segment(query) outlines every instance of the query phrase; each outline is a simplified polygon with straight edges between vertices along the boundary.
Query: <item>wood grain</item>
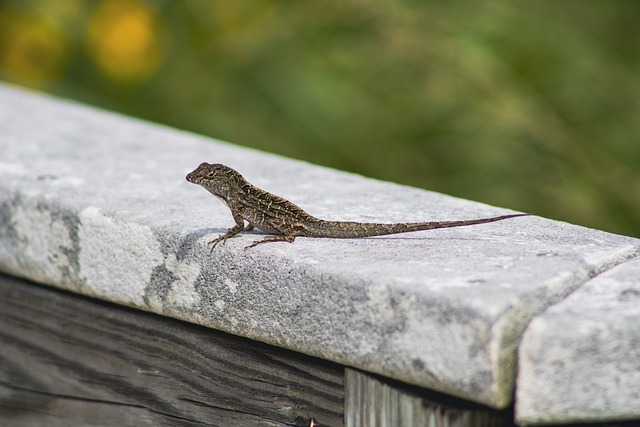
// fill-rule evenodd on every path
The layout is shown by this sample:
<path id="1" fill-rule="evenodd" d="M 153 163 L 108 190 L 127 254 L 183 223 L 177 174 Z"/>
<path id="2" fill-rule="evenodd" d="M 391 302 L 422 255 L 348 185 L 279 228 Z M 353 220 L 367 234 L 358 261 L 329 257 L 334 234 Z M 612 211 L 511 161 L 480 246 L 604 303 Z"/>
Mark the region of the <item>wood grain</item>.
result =
<path id="1" fill-rule="evenodd" d="M 75 425 L 162 426 L 208 425 L 217 426 L 308 426 L 312 417 L 319 426 L 343 426 L 343 367 L 325 361 L 183 322 L 83 297 L 0 275 L 0 425 L 23 426 L 71 426 Z"/>
<path id="2" fill-rule="evenodd" d="M 350 368 L 345 369 L 345 427 L 367 426 L 372 427 L 392 426 L 397 427 L 509 427 L 514 425 L 512 411 L 497 411 L 478 405 L 432 392 Z"/>

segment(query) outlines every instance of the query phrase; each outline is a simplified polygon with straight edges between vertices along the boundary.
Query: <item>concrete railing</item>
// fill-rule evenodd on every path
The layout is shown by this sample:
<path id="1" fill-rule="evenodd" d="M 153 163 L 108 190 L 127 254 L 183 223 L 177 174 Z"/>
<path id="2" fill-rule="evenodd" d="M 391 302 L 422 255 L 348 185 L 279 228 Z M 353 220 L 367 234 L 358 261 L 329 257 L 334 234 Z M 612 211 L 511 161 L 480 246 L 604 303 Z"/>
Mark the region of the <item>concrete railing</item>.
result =
<path id="1" fill-rule="evenodd" d="M 243 336 L 500 409 L 514 405 L 517 423 L 556 423 L 640 419 L 640 258 L 640 240 L 537 217 L 523 217 L 483 225 L 363 239 L 297 239 L 294 244 L 274 243 L 243 250 L 258 234 L 245 232 L 209 253 L 206 243 L 234 224 L 227 207 L 198 187 L 185 182 L 185 174 L 204 161 L 227 164 L 241 172 L 251 183 L 288 199 L 320 218 L 369 222 L 395 222 L 469 219 L 505 214 L 504 209 L 340 172 L 240 147 L 0 85 L 0 271 L 78 293 Z"/>

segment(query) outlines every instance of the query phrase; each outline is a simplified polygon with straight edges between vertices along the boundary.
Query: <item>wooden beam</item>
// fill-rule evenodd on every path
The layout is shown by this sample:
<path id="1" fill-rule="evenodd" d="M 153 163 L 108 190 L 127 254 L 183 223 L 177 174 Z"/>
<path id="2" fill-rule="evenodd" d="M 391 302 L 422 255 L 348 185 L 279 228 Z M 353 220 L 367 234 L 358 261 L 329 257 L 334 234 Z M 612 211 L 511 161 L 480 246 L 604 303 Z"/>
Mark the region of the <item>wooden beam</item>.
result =
<path id="1" fill-rule="evenodd" d="M 352 427 L 502 427 L 513 426 L 513 410 L 499 411 L 432 392 L 350 368 L 345 369 L 345 427 Z"/>
<path id="2" fill-rule="evenodd" d="M 54 426 L 85 425 L 153 426 L 208 425 L 233 426 L 309 426 L 312 418 L 321 426 L 343 426 L 343 367 L 315 358 L 179 321 L 79 296 L 5 276 L 0 276 L 0 425 L 23 426 L 41 425 Z"/>

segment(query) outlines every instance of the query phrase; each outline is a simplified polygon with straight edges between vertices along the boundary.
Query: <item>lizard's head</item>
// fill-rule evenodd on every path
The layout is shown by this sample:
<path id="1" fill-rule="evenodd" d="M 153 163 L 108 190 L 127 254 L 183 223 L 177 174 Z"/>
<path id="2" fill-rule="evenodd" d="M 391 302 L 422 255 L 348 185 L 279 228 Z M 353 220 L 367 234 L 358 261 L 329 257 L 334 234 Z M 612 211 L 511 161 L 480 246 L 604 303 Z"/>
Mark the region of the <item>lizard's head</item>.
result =
<path id="1" fill-rule="evenodd" d="M 231 169 L 221 164 L 211 164 L 203 162 L 193 171 L 186 175 L 186 181 L 199 185 L 203 185 L 215 182 L 221 179 L 225 179 Z"/>
<path id="2" fill-rule="evenodd" d="M 235 181 L 242 180 L 241 175 L 233 169 L 227 166 L 220 164 L 211 164 L 204 162 L 193 171 L 186 176 L 186 181 L 200 185 L 216 196 L 226 199 L 228 195 L 231 186 Z"/>

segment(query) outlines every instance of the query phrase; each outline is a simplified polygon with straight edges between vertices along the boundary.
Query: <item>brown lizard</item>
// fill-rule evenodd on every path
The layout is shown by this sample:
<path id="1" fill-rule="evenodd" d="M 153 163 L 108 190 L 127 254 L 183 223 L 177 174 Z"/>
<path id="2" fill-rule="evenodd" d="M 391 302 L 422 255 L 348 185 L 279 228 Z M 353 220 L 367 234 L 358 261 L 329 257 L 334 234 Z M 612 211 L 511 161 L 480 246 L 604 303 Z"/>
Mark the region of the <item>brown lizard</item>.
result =
<path id="1" fill-rule="evenodd" d="M 296 237 L 337 238 L 359 238 L 442 228 L 455 227 L 487 223 L 530 214 L 514 214 L 480 219 L 453 221 L 402 223 L 389 224 L 379 223 L 366 223 L 322 220 L 309 214 L 293 203 L 285 199 L 258 188 L 246 181 L 242 175 L 233 169 L 221 164 L 209 164 L 204 162 L 185 177 L 187 181 L 201 186 L 218 198 L 230 209 L 236 224 L 224 234 L 209 242 L 212 251 L 218 243 L 223 242 L 242 231 L 249 231 L 256 228 L 278 236 L 256 241 L 244 249 L 268 242 L 293 242 Z M 245 220 L 248 224 L 245 228 Z"/>

